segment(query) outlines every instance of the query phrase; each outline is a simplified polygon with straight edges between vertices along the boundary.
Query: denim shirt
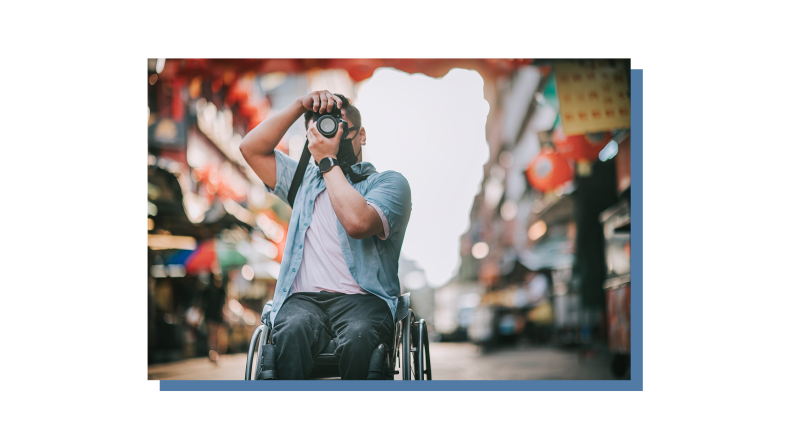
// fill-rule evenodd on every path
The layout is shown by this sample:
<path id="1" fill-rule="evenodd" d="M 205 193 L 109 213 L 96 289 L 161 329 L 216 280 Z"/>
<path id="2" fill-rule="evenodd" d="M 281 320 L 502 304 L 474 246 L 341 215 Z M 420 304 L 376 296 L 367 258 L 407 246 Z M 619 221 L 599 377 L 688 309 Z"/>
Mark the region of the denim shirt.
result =
<path id="1" fill-rule="evenodd" d="M 393 171 L 377 172 L 373 165 L 364 161 L 351 167 L 358 174 L 369 175 L 365 181 L 354 184 L 347 178 L 353 188 L 369 202 L 375 204 L 383 211 L 390 227 L 390 236 L 384 241 L 375 235 L 360 240 L 349 237 L 339 220 L 337 228 L 340 245 L 347 265 L 352 276 L 361 288 L 386 301 L 395 319 L 398 298 L 400 293 L 400 285 L 397 273 L 400 253 L 411 211 L 411 192 L 407 180 L 399 173 Z M 273 325 L 280 309 L 287 298 L 303 257 L 303 245 L 306 232 L 311 223 L 315 199 L 326 187 L 325 182 L 316 165 L 310 162 L 306 169 L 302 183 L 296 195 L 288 229 L 287 238 L 270 314 L 270 321 Z M 277 179 L 274 191 L 265 185 L 266 189 L 288 204 L 287 197 L 298 163 L 280 151 L 276 149 Z"/>

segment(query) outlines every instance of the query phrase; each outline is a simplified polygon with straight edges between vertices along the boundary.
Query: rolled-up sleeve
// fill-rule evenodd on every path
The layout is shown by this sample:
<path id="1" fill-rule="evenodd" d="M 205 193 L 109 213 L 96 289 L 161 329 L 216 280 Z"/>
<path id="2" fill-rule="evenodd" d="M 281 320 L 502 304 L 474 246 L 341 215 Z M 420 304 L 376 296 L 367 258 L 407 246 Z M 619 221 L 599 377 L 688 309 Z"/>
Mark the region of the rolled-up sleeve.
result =
<path id="1" fill-rule="evenodd" d="M 274 152 L 276 160 L 276 176 L 277 176 L 275 188 L 274 190 L 270 189 L 265 183 L 265 187 L 267 191 L 274 194 L 283 201 L 288 204 L 288 195 L 298 163 L 284 153 L 279 150 L 275 150 Z"/>
<path id="2" fill-rule="evenodd" d="M 411 192 L 409 184 L 404 176 L 397 172 L 391 171 L 386 171 L 376 177 L 368 191 L 364 197 L 368 203 L 373 205 L 380 215 L 384 214 L 386 221 L 383 222 L 383 226 L 388 228 L 384 238 L 388 238 L 392 233 L 401 233 L 405 230 L 410 217 L 411 209 Z"/>
<path id="3" fill-rule="evenodd" d="M 367 201 L 367 204 L 376 210 L 382 222 L 383 226 L 383 231 L 376 236 L 382 240 L 386 240 L 390 235 L 390 226 L 388 221 L 383 211 L 376 204 Z"/>

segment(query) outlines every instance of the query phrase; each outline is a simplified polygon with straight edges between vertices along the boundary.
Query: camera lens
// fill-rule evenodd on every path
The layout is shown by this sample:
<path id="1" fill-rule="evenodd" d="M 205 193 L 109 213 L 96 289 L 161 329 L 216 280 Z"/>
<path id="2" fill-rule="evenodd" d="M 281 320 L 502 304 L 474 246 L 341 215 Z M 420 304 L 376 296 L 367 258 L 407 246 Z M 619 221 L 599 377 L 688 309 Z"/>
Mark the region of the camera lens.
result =
<path id="1" fill-rule="evenodd" d="M 335 123 L 328 119 L 325 119 L 321 124 L 321 128 L 324 132 L 328 133 L 332 131 L 335 127 Z"/>
<path id="2" fill-rule="evenodd" d="M 317 128 L 324 136 L 329 137 L 334 136 L 338 127 L 338 123 L 336 121 L 331 115 L 326 115 L 319 118 L 317 122 Z"/>

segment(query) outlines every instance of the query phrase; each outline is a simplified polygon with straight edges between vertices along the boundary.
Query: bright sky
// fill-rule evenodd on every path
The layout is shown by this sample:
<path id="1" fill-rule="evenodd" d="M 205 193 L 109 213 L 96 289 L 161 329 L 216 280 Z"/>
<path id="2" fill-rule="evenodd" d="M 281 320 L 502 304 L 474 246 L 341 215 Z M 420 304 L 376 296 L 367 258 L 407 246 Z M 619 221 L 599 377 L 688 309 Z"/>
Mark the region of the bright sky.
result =
<path id="1" fill-rule="evenodd" d="M 367 133 L 367 144 L 364 149 L 364 159 L 372 162 L 378 171 L 394 170 L 403 174 L 410 183 L 412 195 L 412 212 L 401 255 L 414 260 L 425 270 L 430 287 L 437 287 L 446 283 L 457 271 L 459 264 L 459 238 L 468 229 L 471 204 L 482 182 L 483 166 L 488 161 L 489 151 L 485 136 L 485 125 L 489 107 L 483 95 L 484 81 L 476 71 L 455 69 L 440 80 L 420 74 L 411 75 L 391 68 L 379 68 L 371 78 L 360 85 L 356 104 L 360 110 Z"/>

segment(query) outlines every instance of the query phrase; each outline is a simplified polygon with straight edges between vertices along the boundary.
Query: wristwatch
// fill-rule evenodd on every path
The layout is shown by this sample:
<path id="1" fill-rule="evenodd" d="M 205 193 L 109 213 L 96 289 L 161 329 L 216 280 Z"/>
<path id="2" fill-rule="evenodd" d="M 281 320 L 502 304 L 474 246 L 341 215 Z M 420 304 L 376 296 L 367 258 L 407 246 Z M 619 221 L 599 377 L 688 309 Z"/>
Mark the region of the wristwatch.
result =
<path id="1" fill-rule="evenodd" d="M 340 165 L 340 164 L 337 159 L 329 157 L 326 157 L 320 161 L 319 166 L 321 173 L 325 173 L 329 171 L 333 166 L 337 166 Z"/>

